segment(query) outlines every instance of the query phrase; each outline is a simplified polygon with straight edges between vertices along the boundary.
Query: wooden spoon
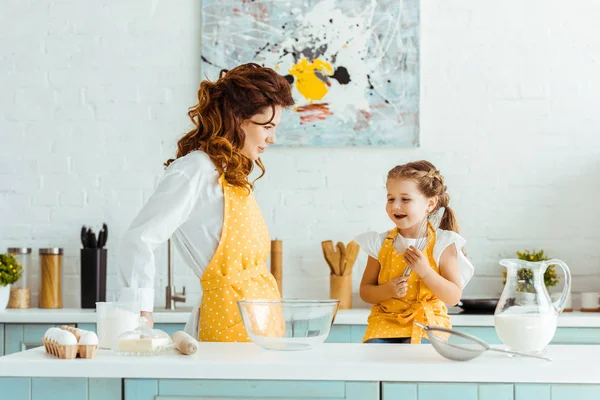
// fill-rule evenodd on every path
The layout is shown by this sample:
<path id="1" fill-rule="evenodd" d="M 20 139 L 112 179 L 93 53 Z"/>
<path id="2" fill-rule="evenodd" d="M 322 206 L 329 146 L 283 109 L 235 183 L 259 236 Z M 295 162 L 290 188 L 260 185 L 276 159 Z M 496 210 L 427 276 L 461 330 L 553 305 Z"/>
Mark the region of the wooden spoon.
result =
<path id="1" fill-rule="evenodd" d="M 342 276 L 343 275 L 346 268 L 346 250 L 345 246 L 342 242 L 338 242 L 336 246 L 338 250 L 339 259 L 338 270 L 338 275 Z"/>
<path id="2" fill-rule="evenodd" d="M 345 275 L 350 275 L 352 272 L 353 263 L 354 264 L 359 253 L 360 247 L 355 241 L 351 241 L 346 247 L 345 258 L 346 266 L 345 264 L 345 269 L 343 273 Z"/>
<path id="3" fill-rule="evenodd" d="M 332 275 L 338 275 L 337 269 L 339 265 L 339 253 L 336 253 L 332 241 L 328 240 L 322 242 L 322 248 L 324 256 L 329 267 Z"/>

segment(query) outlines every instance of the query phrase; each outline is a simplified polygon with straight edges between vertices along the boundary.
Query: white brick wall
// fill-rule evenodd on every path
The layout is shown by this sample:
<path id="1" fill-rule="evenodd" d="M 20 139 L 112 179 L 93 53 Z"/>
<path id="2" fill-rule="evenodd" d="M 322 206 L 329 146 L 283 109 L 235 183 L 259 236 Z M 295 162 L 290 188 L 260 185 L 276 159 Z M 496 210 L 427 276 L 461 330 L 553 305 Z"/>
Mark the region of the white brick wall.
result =
<path id="1" fill-rule="evenodd" d="M 289 297 L 328 296 L 327 270 L 319 244 L 327 239 L 347 241 L 364 230 L 389 228 L 384 211 L 384 176 L 395 164 L 425 157 L 435 163 L 445 175 L 477 275 L 467 289 L 470 294 L 497 294 L 501 289 L 499 258 L 512 256 L 515 249 L 541 247 L 572 266 L 575 291 L 600 290 L 600 258 L 598 250 L 600 215 L 594 208 L 600 192 L 600 114 L 596 106 L 600 85 L 597 58 L 600 41 L 600 3 L 586 0 L 565 6 L 559 0 L 493 3 L 468 0 L 422 1 L 421 100 L 422 147 L 418 149 L 345 148 L 327 149 L 272 148 L 263 158 L 269 173 L 257 186 L 257 195 L 273 237 L 284 240 L 284 294 Z M 161 163 L 174 154 L 176 138 L 188 128 L 187 108 L 194 103 L 200 72 L 200 0 L 78 2 L 73 0 L 28 2 L 2 1 L 0 22 L 0 250 L 13 246 L 64 246 L 64 302 L 67 307 L 79 306 L 79 228 L 83 224 L 109 223 L 109 290 L 112 296 L 117 290 L 115 263 L 118 239 L 151 192 L 162 171 Z M 177 259 L 175 284 L 188 286 L 190 306 L 199 299 L 199 282 Z M 164 247 L 157 252 L 159 267 L 156 304 L 163 305 L 167 254 Z M 366 257 L 361 253 L 354 276 L 356 290 Z M 35 255 L 31 281 L 36 285 L 38 264 Z"/>

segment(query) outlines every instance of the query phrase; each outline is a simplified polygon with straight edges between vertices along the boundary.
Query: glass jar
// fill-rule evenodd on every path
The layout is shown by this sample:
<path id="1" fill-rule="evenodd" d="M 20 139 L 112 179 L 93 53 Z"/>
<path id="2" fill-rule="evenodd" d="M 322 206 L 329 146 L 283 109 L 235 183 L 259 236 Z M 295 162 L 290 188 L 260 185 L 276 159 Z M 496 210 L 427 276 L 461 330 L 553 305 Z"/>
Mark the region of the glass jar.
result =
<path id="1" fill-rule="evenodd" d="M 28 285 L 32 273 L 31 264 L 32 248 L 19 247 L 17 248 L 8 248 L 7 253 L 12 254 L 23 268 L 23 272 L 21 277 L 18 281 L 11 285 L 10 298 L 7 307 L 10 308 L 29 308 L 31 305 L 31 291 Z"/>
<path id="2" fill-rule="evenodd" d="M 39 248 L 40 262 L 40 272 L 41 280 L 39 298 L 39 308 L 62 308 L 62 290 L 61 286 L 62 276 L 62 262 L 63 248 Z"/>

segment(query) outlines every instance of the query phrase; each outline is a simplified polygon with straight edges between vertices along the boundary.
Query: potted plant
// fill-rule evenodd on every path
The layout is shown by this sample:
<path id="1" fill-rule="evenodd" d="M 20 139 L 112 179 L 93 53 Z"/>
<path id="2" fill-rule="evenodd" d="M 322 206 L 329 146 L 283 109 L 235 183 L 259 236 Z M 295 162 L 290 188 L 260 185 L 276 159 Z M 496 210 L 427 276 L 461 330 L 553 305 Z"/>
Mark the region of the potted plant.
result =
<path id="1" fill-rule="evenodd" d="M 517 286 L 516 291 L 522 294 L 523 299 L 534 300 L 536 292 L 533 285 L 533 271 L 528 268 L 520 268 L 517 272 Z M 534 262 L 546 261 L 552 259 L 544 254 L 544 250 L 534 251 L 531 251 L 527 249 L 523 251 L 516 251 L 517 257 L 522 260 Z M 550 293 L 550 289 L 558 284 L 559 279 L 554 265 L 549 265 L 544 274 L 544 283 L 549 293 Z M 506 284 L 506 276 L 507 272 L 504 268 L 503 275 L 503 283 Z"/>
<path id="2" fill-rule="evenodd" d="M 12 254 L 0 254 L 0 310 L 5 310 L 10 297 L 10 286 L 21 278 L 23 271 L 23 267 Z"/>

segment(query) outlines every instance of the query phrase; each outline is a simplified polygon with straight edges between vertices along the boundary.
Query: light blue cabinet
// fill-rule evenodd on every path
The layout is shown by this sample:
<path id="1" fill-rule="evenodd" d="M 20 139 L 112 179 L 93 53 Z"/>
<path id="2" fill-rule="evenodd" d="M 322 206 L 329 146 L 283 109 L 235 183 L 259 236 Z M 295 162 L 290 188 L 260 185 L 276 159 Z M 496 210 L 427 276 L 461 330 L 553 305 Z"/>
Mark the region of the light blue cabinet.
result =
<path id="1" fill-rule="evenodd" d="M 0 399 L 15 400 L 122 400 L 122 379 L 74 378 L 4 378 L 0 377 Z"/>
<path id="2" fill-rule="evenodd" d="M 366 329 L 366 325 L 333 325 L 330 331 L 330 333 L 326 341 L 326 342 L 331 343 L 361 343 L 365 333 Z"/>
<path id="3" fill-rule="evenodd" d="M 576 328 L 558 327 L 551 344 L 600 344 L 600 328 Z M 327 342 L 332 343 L 360 343 L 364 335 L 366 329 L 366 325 L 333 325 L 330 332 Z M 494 327 L 477 327 L 453 326 L 455 330 L 473 335 L 485 341 L 490 344 L 500 344 L 502 343 L 497 334 Z"/>
<path id="4" fill-rule="evenodd" d="M 24 350 L 42 345 L 41 339 L 48 328 L 55 326 L 59 327 L 66 324 L 0 324 L 0 356 Z M 551 344 L 600 344 L 600 328 L 571 328 L 559 327 Z M 331 343 L 361 343 L 367 325 L 333 325 L 326 342 Z M 471 334 L 491 344 L 502 344 L 493 327 L 475 327 L 453 326 L 457 330 Z M 175 331 L 184 330 L 185 324 L 178 323 L 157 323 L 154 328 L 164 330 L 171 336 Z M 82 323 L 76 325 L 68 324 L 85 330 L 96 331 L 96 323 Z"/>
<path id="5" fill-rule="evenodd" d="M 46 331 L 47 330 L 52 327 L 59 327 L 66 324 L 4 324 L 4 341 L 4 354 L 8 355 L 17 352 L 22 351 L 41 346 L 43 346 L 42 339 Z M 75 325 L 69 324 L 70 327 Z"/>
<path id="6" fill-rule="evenodd" d="M 0 324 L 0 356 L 6 355 L 36 347 L 43 346 L 42 339 L 47 329 L 54 327 L 59 327 L 65 325 L 72 326 L 91 331 L 96 332 L 96 324 L 91 323 L 76 324 Z M 183 330 L 186 324 L 155 324 L 155 328 L 163 330 L 170 335 L 179 330 Z"/>
<path id="7" fill-rule="evenodd" d="M 255 381 L 233 380 L 157 380 L 125 379 L 124 388 L 124 400 L 131 400 L 240 400 L 263 399 L 324 400 L 380 400 L 380 382 L 309 381 Z"/>
<path id="8" fill-rule="evenodd" d="M 160 323 L 158 324 L 154 324 L 154 329 L 159 329 L 165 331 L 170 337 L 174 332 L 179 331 L 183 331 L 185 327 L 185 324 L 164 324 Z"/>
<path id="9" fill-rule="evenodd" d="M 2 356 L 5 354 L 4 351 L 4 342 L 5 344 L 4 335 L 4 325 L 2 324 L 0 324 L 0 356 Z"/>
<path id="10" fill-rule="evenodd" d="M 574 400 L 596 400 L 600 398 L 600 385 L 546 384 L 506 384 L 448 383 L 397 383 L 383 382 L 381 400 Z"/>
<path id="11" fill-rule="evenodd" d="M 600 398 L 600 385 L 548 384 L 475 383 L 410 383 L 376 382 L 310 381 L 286 381 L 264 380 L 255 381 L 233 380 L 186 380 L 62 378 L 0 378 L 0 398 L 15 400 L 217 400 L 254 400 L 258 399 L 299 400 L 533 400 L 596 400 Z"/>
<path id="12" fill-rule="evenodd" d="M 555 335 L 550 344 L 559 344 L 563 345 L 572 344 L 584 344 L 595 345 L 600 344 L 600 328 L 584 328 L 558 327 Z M 500 344 L 502 343 L 497 334 L 494 327 L 467 327 L 455 326 L 454 329 L 473 335 L 491 344 Z"/>

